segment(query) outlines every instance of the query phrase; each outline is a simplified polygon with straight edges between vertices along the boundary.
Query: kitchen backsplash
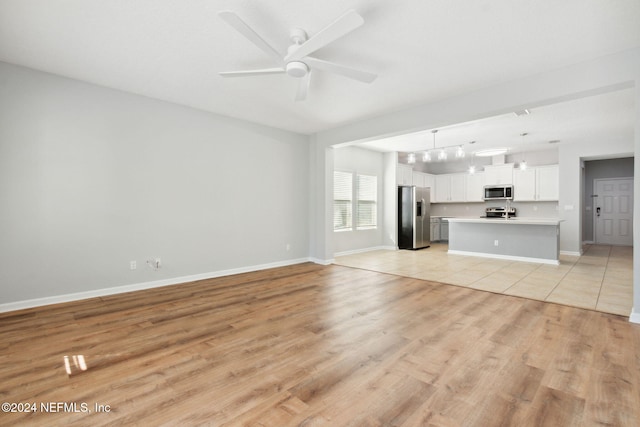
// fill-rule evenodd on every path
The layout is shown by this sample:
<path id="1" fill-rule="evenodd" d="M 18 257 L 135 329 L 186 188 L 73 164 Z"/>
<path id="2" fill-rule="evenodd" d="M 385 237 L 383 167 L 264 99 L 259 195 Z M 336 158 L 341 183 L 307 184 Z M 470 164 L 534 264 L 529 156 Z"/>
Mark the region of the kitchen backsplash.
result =
<path id="1" fill-rule="evenodd" d="M 502 202 L 468 203 L 443 203 L 431 204 L 431 216 L 457 216 L 461 217 L 468 216 L 483 216 L 487 207 L 499 207 L 506 206 L 506 202 Z M 558 202 L 511 202 L 511 206 L 516 208 L 517 217 L 525 217 L 556 218 L 559 216 L 559 207 Z"/>

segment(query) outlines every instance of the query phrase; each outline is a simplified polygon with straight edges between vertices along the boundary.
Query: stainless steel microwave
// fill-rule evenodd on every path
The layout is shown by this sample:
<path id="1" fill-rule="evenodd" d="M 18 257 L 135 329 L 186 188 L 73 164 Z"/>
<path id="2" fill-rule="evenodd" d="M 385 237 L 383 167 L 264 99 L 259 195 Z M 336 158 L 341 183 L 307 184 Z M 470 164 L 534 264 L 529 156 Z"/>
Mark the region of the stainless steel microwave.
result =
<path id="1" fill-rule="evenodd" d="M 484 200 L 513 200 L 513 185 L 490 185 L 484 187 Z"/>

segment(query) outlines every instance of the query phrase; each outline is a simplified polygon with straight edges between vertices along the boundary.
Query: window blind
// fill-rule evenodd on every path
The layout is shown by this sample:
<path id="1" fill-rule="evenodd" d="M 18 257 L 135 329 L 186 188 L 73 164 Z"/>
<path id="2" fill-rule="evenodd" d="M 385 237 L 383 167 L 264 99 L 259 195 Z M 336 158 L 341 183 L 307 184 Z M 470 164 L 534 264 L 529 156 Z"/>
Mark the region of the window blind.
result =
<path id="1" fill-rule="evenodd" d="M 352 173 L 336 171 L 334 171 L 333 218 L 333 222 L 334 230 L 342 230 L 351 229 L 353 226 L 353 217 L 352 213 L 353 209 L 353 177 Z"/>
<path id="2" fill-rule="evenodd" d="M 377 177 L 368 175 L 357 175 L 357 228 L 375 228 L 377 225 Z"/>

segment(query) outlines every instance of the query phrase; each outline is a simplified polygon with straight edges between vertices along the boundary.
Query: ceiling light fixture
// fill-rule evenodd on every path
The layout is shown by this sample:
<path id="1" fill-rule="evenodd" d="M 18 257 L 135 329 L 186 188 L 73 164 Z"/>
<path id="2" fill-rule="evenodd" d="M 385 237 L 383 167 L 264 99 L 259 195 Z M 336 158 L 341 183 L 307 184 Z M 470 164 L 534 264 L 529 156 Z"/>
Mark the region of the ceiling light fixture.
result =
<path id="1" fill-rule="evenodd" d="M 456 150 L 455 157 L 458 158 L 464 158 L 465 156 L 465 152 L 462 145 L 460 145 Z"/>
<path id="2" fill-rule="evenodd" d="M 416 160 L 415 154 L 413 153 L 409 153 L 408 156 L 407 163 L 410 164 L 414 164 Z"/>
<path id="3" fill-rule="evenodd" d="M 529 115 L 530 113 L 531 112 L 527 109 L 522 109 L 524 110 L 520 110 L 514 111 L 514 113 L 516 116 L 520 116 Z"/>
<path id="4" fill-rule="evenodd" d="M 527 165 L 525 157 L 525 152 L 523 149 L 523 158 L 519 165 L 519 169 L 523 171 L 527 169 Z M 523 148 L 524 146 L 524 138 L 527 134 L 528 133 L 524 132 L 522 133 L 521 134 Z"/>
<path id="5" fill-rule="evenodd" d="M 475 155 L 471 153 L 470 160 L 468 171 L 469 174 L 475 174 L 476 170 L 475 159 Z"/>
<path id="6" fill-rule="evenodd" d="M 429 151 L 425 151 L 423 154 L 423 162 L 431 162 L 432 158 L 431 159 L 431 155 Z"/>
<path id="7" fill-rule="evenodd" d="M 490 149 L 482 150 L 475 152 L 476 157 L 477 156 L 484 157 L 489 157 L 497 155 L 505 154 L 508 150 L 508 148 L 500 147 L 502 148 L 494 148 Z"/>

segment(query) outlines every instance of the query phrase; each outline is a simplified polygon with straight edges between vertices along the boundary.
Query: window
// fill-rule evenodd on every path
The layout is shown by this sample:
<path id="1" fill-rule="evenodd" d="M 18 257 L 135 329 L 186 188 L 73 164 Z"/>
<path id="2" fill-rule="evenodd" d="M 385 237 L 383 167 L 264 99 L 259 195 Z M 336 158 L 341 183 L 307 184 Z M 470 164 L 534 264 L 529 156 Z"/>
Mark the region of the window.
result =
<path id="1" fill-rule="evenodd" d="M 351 173 L 334 171 L 334 191 L 333 216 L 333 223 L 334 231 L 351 229 L 353 227 L 352 210 L 353 179 Z"/>
<path id="2" fill-rule="evenodd" d="M 357 175 L 357 229 L 374 228 L 377 226 L 377 177 L 368 175 Z"/>
<path id="3" fill-rule="evenodd" d="M 349 172 L 334 171 L 333 208 L 333 225 L 334 231 L 353 230 L 354 226 L 358 229 L 369 229 L 377 227 L 377 177 L 369 175 L 359 175 Z M 355 181 L 355 202 L 354 199 L 354 177 Z"/>

